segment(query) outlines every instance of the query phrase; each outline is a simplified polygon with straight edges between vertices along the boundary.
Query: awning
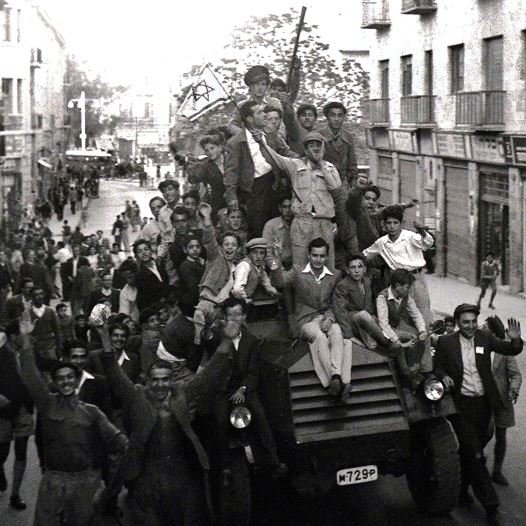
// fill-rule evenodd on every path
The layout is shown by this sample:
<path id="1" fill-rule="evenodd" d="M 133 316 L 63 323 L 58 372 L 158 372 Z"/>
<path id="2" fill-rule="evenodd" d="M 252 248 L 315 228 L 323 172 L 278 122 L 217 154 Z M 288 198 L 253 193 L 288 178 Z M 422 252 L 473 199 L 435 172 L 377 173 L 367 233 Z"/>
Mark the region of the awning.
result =
<path id="1" fill-rule="evenodd" d="M 80 158 L 84 157 L 86 158 L 90 157 L 109 158 L 111 157 L 111 155 L 101 150 L 69 150 L 65 152 L 67 157 L 75 157 Z"/>
<path id="2" fill-rule="evenodd" d="M 39 158 L 37 162 L 40 165 L 48 169 L 52 170 L 53 168 L 53 167 L 49 162 L 47 158 Z"/>

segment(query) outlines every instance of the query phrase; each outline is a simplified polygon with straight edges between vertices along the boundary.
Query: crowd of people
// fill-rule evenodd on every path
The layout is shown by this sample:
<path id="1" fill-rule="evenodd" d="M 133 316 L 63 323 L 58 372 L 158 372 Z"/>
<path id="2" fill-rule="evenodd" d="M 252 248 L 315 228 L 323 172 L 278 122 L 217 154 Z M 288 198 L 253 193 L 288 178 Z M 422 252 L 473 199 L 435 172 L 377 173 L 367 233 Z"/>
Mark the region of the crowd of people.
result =
<path id="1" fill-rule="evenodd" d="M 148 204 L 153 218 L 145 221 L 136 202 L 128 202 L 112 226 L 113 244 L 101 229 L 90 236 L 64 222 L 61 241 L 54 240 L 41 206 L 39 220 L 14 230 L 0 253 L 0 463 L 5 462 L 12 438 L 16 445 L 10 505 L 20 510 L 26 506 L 19 492 L 24 473 L 28 437 L 33 433 L 36 406 L 36 439 L 43 473 L 35 514 L 35 524 L 89 525 L 95 512 L 115 512 L 122 488 L 127 487 L 126 506 L 131 524 L 206 524 L 210 518 L 210 451 L 216 451 L 221 487 L 232 485 L 233 475 L 229 459 L 229 410 L 239 403 L 250 408 L 257 447 L 256 463 L 271 477 L 283 477 L 289 469 L 281 460 L 258 393 L 259 341 L 247 330 L 246 313 L 261 299 L 277 301 L 287 316 L 289 336 L 307 342 L 319 382 L 338 403 L 352 403 L 352 346 L 357 343 L 396 362 L 402 383 L 415 391 L 429 374 L 436 374 L 452 392 L 459 413 L 450 418 L 458 438 L 462 472 L 461 504 L 470 502 L 469 486 L 486 510 L 489 524 L 498 524 L 498 498 L 492 483 L 508 484 L 502 472 L 507 428 L 514 424 L 513 405 L 519 393 L 520 375 L 514 356 L 522 351 L 520 325 L 509 319 L 507 331 L 496 317 L 484 329 L 477 326 L 479 306 L 463 303 L 447 321 L 448 333 L 438 338 L 432 335 L 432 312 L 425 275 L 435 238 L 419 221 L 405 229 L 404 210 L 415 202 L 380 207 L 381 191 L 357 166 L 352 137 L 345 125 L 346 107 L 335 101 L 323 106 L 324 123 L 318 123 L 318 109 L 310 103 L 295 107 L 282 82 L 272 81 L 265 66 L 253 66 L 244 77 L 249 93 L 225 127 L 211 129 L 199 142 L 207 158 L 185 160 L 189 186 L 183 194 L 178 179 L 164 179 Z M 491 477 L 482 453 L 490 438 L 493 419 L 497 428 L 495 467 Z M 73 202 L 68 188 L 72 214 L 83 197 L 77 192 Z M 3 467 L 0 471 L 0 492 L 8 488 Z M 130 243 L 130 226 L 138 238 Z"/>

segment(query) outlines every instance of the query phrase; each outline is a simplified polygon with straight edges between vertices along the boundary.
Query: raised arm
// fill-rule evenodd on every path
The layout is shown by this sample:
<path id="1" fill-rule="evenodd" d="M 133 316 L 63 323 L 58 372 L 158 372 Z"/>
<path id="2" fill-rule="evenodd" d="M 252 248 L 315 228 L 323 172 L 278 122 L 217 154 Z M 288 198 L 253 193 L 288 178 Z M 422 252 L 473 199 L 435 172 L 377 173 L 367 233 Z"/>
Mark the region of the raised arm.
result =
<path id="1" fill-rule="evenodd" d="M 231 138 L 226 144 L 225 157 L 225 164 L 224 181 L 225 191 L 224 196 L 226 203 L 230 205 L 238 202 L 237 189 L 239 181 L 240 160 L 239 143 L 233 142 Z"/>

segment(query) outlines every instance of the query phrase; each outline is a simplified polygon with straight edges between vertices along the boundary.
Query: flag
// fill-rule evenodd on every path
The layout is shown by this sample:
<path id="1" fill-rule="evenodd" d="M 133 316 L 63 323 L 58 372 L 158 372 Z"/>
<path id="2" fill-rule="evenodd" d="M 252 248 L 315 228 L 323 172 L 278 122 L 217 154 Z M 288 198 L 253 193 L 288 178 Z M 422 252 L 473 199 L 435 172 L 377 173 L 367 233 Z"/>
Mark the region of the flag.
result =
<path id="1" fill-rule="evenodd" d="M 177 111 L 177 114 L 185 117 L 192 121 L 197 119 L 206 113 L 219 105 L 229 101 L 230 97 L 214 74 L 209 65 L 206 65 L 203 69 L 190 88 L 185 98 Z"/>

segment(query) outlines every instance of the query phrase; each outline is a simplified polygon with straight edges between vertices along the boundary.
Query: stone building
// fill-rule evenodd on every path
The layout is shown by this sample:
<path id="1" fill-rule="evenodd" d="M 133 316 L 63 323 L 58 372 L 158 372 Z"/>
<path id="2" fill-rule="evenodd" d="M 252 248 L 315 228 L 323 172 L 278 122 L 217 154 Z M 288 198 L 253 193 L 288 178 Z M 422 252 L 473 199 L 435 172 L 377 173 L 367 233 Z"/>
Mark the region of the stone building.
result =
<path id="1" fill-rule="evenodd" d="M 65 42 L 45 12 L 31 2 L 23 0 L 0 0 L 0 77 L 1 81 L 0 106 L 0 221 L 4 221 L 10 201 L 18 200 L 24 206 L 30 204 L 38 197 L 45 195 L 53 177 L 53 167 L 64 145 L 64 77 L 66 61 Z"/>
<path id="2" fill-rule="evenodd" d="M 522 0 L 364 0 L 362 27 L 375 30 L 371 51 L 371 78 L 370 127 L 368 131 L 371 170 L 383 192 L 382 200 L 385 204 L 417 197 L 421 203 L 407 214 L 408 225 L 417 217 L 435 230 L 437 242 L 437 270 L 441 275 L 456 276 L 473 284 L 478 283 L 481 262 L 489 252 L 494 253 L 502 265 L 501 282 L 514 293 L 525 289 L 526 251 L 524 236 L 526 224 L 526 195 L 523 189 L 526 167 L 526 5 Z"/>

